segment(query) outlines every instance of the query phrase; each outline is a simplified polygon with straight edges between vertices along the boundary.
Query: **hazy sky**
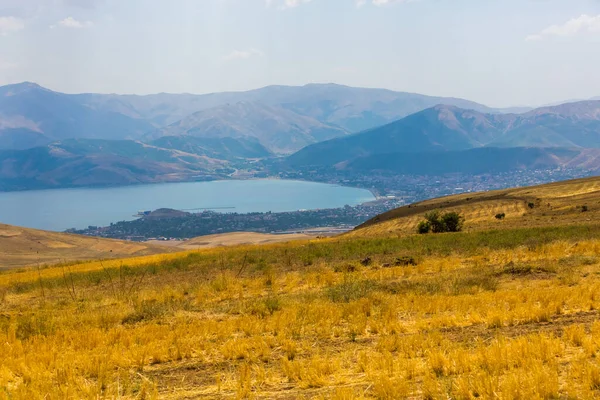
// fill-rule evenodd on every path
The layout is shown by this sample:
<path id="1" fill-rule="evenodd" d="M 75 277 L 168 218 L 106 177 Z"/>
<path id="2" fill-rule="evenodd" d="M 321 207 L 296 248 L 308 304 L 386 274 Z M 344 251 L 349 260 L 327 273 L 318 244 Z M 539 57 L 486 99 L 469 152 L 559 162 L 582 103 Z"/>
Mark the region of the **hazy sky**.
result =
<path id="1" fill-rule="evenodd" d="M 562 100 L 600 96 L 600 0 L 94 0 L 0 0 L 0 84 L 33 81 L 55 90 L 67 92 L 105 92 L 126 93 L 181 92 L 202 93 L 230 90 L 245 90 L 273 84 L 299 85 L 312 82 L 333 82 L 355 86 L 378 87 L 435 95 L 463 97 L 493 106 L 536 105 Z"/>

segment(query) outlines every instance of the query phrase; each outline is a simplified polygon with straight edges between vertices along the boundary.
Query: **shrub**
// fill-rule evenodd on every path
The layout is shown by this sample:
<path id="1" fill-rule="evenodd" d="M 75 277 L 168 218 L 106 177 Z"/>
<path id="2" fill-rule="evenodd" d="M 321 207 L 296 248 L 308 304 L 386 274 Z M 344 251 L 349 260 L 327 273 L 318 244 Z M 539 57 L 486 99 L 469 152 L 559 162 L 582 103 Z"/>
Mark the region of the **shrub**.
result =
<path id="1" fill-rule="evenodd" d="M 588 206 L 586 205 L 584 205 L 582 207 L 581 206 L 582 212 L 587 212 L 588 210 Z"/>
<path id="2" fill-rule="evenodd" d="M 418 234 L 423 234 L 431 232 L 435 233 L 452 232 L 460 232 L 462 229 L 464 221 L 464 217 L 457 212 L 449 212 L 442 214 L 437 210 L 425 214 L 425 220 L 420 222 L 417 228 Z"/>
<path id="3" fill-rule="evenodd" d="M 418 224 L 417 231 L 420 234 L 426 234 L 430 232 L 431 228 L 431 224 L 427 221 L 422 221 Z"/>
<path id="4" fill-rule="evenodd" d="M 443 232 L 458 232 L 462 230 L 464 219 L 459 213 L 455 212 L 448 212 L 442 216 L 441 220 L 442 222 Z"/>
<path id="5" fill-rule="evenodd" d="M 445 227 L 442 218 L 441 213 L 437 210 L 435 210 L 425 214 L 425 219 L 429 222 L 431 229 L 432 233 L 440 233 L 445 232 Z"/>
<path id="6" fill-rule="evenodd" d="M 495 218 L 499 220 L 503 220 L 505 217 L 506 216 L 505 213 L 499 213 L 495 215 Z"/>
<path id="7" fill-rule="evenodd" d="M 531 209 L 535 208 L 535 203 L 531 202 L 529 202 L 528 205 L 529 208 Z"/>

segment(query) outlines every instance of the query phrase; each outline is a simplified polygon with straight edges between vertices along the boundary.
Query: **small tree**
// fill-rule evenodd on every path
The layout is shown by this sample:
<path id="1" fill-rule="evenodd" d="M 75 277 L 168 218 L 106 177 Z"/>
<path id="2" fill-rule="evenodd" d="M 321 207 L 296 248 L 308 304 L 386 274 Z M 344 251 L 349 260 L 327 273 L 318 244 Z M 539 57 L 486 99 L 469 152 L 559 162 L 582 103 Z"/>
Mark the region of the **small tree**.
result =
<path id="1" fill-rule="evenodd" d="M 441 233 L 446 231 L 445 228 L 444 222 L 442 220 L 440 211 L 436 210 L 430 212 L 425 214 L 425 218 L 428 223 L 429 223 L 431 230 L 431 232 L 436 233 Z"/>
<path id="2" fill-rule="evenodd" d="M 441 218 L 442 225 L 445 227 L 444 232 L 458 232 L 462 230 L 464 219 L 458 212 L 449 212 L 444 214 Z"/>
<path id="3" fill-rule="evenodd" d="M 431 229 L 431 224 L 428 222 L 430 221 L 422 221 L 418 224 L 417 231 L 420 234 L 425 234 L 429 233 Z"/>
<path id="4" fill-rule="evenodd" d="M 425 234 L 430 232 L 434 233 L 453 232 L 458 232 L 462 230 L 464 221 L 464 217 L 457 212 L 449 212 L 442 215 L 439 210 L 435 210 L 425 214 L 425 220 L 420 222 L 417 228 L 417 232 L 420 234 Z"/>
<path id="5" fill-rule="evenodd" d="M 505 213 L 499 213 L 495 215 L 495 218 L 499 220 L 503 220 L 505 217 Z"/>

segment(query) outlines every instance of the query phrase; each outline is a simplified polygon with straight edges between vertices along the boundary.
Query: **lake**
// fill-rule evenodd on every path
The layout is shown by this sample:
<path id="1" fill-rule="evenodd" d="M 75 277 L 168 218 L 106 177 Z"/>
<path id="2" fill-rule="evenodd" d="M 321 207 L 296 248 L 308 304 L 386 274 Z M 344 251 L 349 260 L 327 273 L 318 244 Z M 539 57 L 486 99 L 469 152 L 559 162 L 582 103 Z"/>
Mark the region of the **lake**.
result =
<path id="1" fill-rule="evenodd" d="M 250 180 L 240 181 L 225 181 L 173 183 L 104 188 L 58 189 L 0 193 L 0 223 L 47 230 L 62 231 L 72 228 L 82 229 L 90 226 L 106 226 L 113 222 L 135 219 L 134 215 L 139 211 L 167 208 L 196 212 L 205 209 L 220 208 L 215 210 L 221 212 L 273 212 L 296 211 L 302 209 L 334 208 L 346 205 L 354 205 L 373 200 L 374 196 L 367 190 L 311 182 L 278 180 Z"/>

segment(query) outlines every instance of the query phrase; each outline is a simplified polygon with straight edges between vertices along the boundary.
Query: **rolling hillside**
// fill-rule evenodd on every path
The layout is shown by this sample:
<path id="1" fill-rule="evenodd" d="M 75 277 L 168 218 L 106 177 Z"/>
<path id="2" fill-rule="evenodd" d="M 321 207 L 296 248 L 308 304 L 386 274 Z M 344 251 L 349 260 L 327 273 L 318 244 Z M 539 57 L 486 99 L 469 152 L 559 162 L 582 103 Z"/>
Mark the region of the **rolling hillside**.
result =
<path id="1" fill-rule="evenodd" d="M 112 259 L 173 252 L 170 248 L 158 245 L 105 239 L 30 229 L 0 224 L 0 269 L 28 266 L 34 265 L 53 264 L 83 260 Z"/>
<path id="2" fill-rule="evenodd" d="M 532 227 L 575 224 L 594 224 L 600 219 L 600 177 L 587 178 L 528 187 L 477 193 L 468 193 L 428 200 L 389 211 L 361 225 L 348 235 L 361 237 L 373 235 L 405 235 L 414 233 L 418 224 L 423 218 L 425 213 L 433 210 L 458 211 L 466 217 L 465 229 L 472 230 L 506 229 L 520 227 Z M 499 220 L 494 217 L 500 213 L 505 213 L 505 219 Z"/>
<path id="3" fill-rule="evenodd" d="M 425 153 L 439 151 L 457 151 L 483 147 L 503 147 L 507 148 L 528 147 L 600 148 L 600 101 L 588 101 L 538 109 L 522 114 L 484 114 L 476 111 L 441 105 L 431 108 L 384 126 L 346 137 L 323 142 L 308 147 L 289 157 L 288 164 L 297 167 L 314 165 L 321 166 L 331 166 L 342 162 L 349 163 L 362 157 L 377 156 L 392 153 Z M 375 163 L 371 163 L 373 169 L 380 167 Z"/>

